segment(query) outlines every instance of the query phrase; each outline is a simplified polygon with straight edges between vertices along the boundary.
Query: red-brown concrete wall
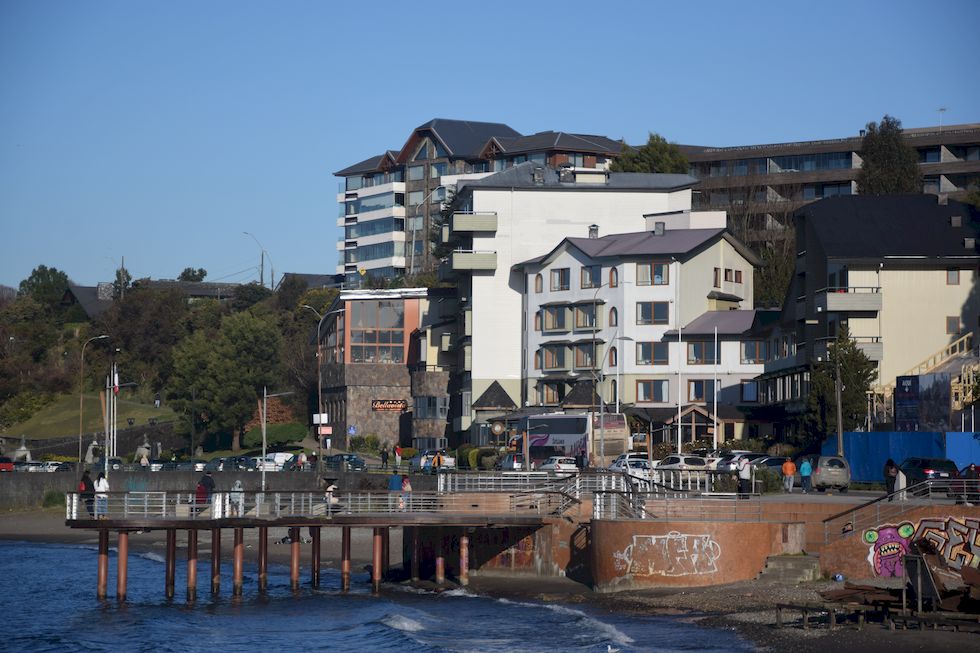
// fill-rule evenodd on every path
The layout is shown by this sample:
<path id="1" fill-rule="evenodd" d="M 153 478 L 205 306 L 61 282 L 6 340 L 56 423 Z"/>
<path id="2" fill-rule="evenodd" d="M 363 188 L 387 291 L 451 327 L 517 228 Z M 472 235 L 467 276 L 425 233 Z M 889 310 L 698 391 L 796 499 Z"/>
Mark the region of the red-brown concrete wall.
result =
<path id="1" fill-rule="evenodd" d="M 827 574 L 842 574 L 847 578 L 855 579 L 898 576 L 904 575 L 901 560 L 911 542 L 924 538 L 933 542 L 952 568 L 957 569 L 963 566 L 979 567 L 980 561 L 980 507 L 973 507 L 948 505 L 917 508 L 899 516 L 843 534 L 838 534 L 838 539 L 823 548 L 820 559 L 822 571 Z"/>
<path id="2" fill-rule="evenodd" d="M 785 524 L 761 522 L 663 522 L 596 520 L 592 522 L 592 575 L 596 591 L 612 591 L 658 587 L 690 587 L 722 584 L 754 578 L 761 572 L 769 555 L 801 552 L 805 527 L 801 524 Z"/>

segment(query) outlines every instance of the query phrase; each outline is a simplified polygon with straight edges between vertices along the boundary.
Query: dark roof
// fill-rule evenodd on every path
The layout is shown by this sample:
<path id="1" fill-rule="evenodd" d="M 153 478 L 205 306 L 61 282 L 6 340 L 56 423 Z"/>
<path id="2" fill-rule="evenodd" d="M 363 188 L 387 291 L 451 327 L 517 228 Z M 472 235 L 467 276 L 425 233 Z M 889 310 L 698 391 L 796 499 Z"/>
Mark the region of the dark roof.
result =
<path id="1" fill-rule="evenodd" d="M 493 381 L 490 385 L 472 405 L 473 408 L 480 409 L 501 409 L 512 410 L 517 407 L 515 403 L 497 381 Z"/>
<path id="2" fill-rule="evenodd" d="M 381 161 L 386 154 L 382 154 L 371 157 L 334 173 L 335 176 L 345 176 L 377 171 Z"/>
<path id="3" fill-rule="evenodd" d="M 282 275 L 276 289 L 289 279 L 296 279 L 304 283 L 307 288 L 336 288 L 343 284 L 343 275 L 333 274 L 319 274 L 297 273 L 287 272 Z"/>
<path id="4" fill-rule="evenodd" d="M 590 258 L 654 256 L 658 257 L 675 256 L 685 256 L 720 238 L 728 240 L 739 253 L 755 266 L 761 265 L 761 261 L 752 251 L 724 229 L 669 229 L 659 236 L 652 231 L 634 232 L 622 234 L 612 234 L 596 238 L 567 237 L 545 255 L 516 264 L 514 267 L 522 267 L 541 263 L 560 250 L 566 243 L 577 248 Z"/>
<path id="5" fill-rule="evenodd" d="M 478 158 L 483 147 L 492 137 L 512 138 L 521 136 L 521 134 L 505 124 L 436 118 L 416 127 L 398 154 L 398 162 L 405 162 L 415 149 L 415 145 L 421 137 L 420 132 L 427 131 L 442 144 L 449 156 L 455 158 Z"/>
<path id="6" fill-rule="evenodd" d="M 980 217 L 971 206 L 951 201 L 946 205 L 939 205 L 935 195 L 902 195 L 880 196 L 853 195 L 825 199 L 809 204 L 797 211 L 797 216 L 806 221 L 807 236 L 812 233 L 819 239 L 822 250 L 828 258 L 878 260 L 900 258 L 919 259 L 976 258 L 978 254 L 977 246 L 965 247 L 964 238 L 977 238 L 980 230 Z M 962 216 L 962 226 L 956 227 L 951 226 L 950 216 Z"/>
<path id="7" fill-rule="evenodd" d="M 604 154 L 619 154 L 623 148 L 623 143 L 604 136 L 594 135 L 573 134 L 563 132 L 545 131 L 526 136 L 511 138 L 496 138 L 497 142 L 505 153 L 510 154 L 545 151 L 565 151 Z"/>
<path id="8" fill-rule="evenodd" d="M 730 310 L 708 311 L 699 316 L 683 328 L 682 336 L 690 336 L 713 335 L 716 327 L 719 335 L 738 335 L 749 331 L 754 323 L 757 310 Z M 677 330 L 672 330 L 665 333 L 665 336 L 672 334 L 676 336 Z"/>
<path id="9" fill-rule="evenodd" d="M 132 285 L 157 290 L 176 289 L 189 298 L 209 298 L 222 299 L 231 297 L 240 284 L 234 283 L 198 282 L 171 280 L 158 280 L 142 279 Z"/>
<path id="10" fill-rule="evenodd" d="M 457 192 L 461 194 L 472 188 L 537 189 L 558 190 L 565 189 L 579 191 L 601 191 L 609 189 L 624 190 L 649 191 L 653 190 L 666 192 L 680 190 L 692 187 L 698 183 L 698 179 L 686 174 L 672 174 L 609 172 L 606 183 L 584 183 L 560 182 L 557 169 L 532 162 L 525 162 L 500 172 L 478 179 L 464 180 L 459 183 Z M 535 169 L 542 169 L 543 183 L 535 183 L 533 176 Z"/>
<path id="11" fill-rule="evenodd" d="M 82 286 L 69 284 L 69 288 L 66 290 L 63 303 L 70 304 L 73 302 L 77 302 L 88 317 L 91 319 L 97 318 L 113 304 L 111 297 L 100 299 L 99 287 L 95 286 Z"/>
<path id="12" fill-rule="evenodd" d="M 594 382 L 590 379 L 577 381 L 561 403 L 561 407 L 596 407 L 601 404 L 601 400 L 594 390 Z"/>

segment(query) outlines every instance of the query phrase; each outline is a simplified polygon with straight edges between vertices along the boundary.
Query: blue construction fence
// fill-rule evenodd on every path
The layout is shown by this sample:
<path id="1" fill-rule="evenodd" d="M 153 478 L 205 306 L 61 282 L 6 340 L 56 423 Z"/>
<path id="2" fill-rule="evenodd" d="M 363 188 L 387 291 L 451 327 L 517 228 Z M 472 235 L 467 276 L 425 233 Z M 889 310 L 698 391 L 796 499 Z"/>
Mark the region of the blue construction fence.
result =
<path id="1" fill-rule="evenodd" d="M 844 454 L 850 464 L 852 480 L 862 482 L 883 482 L 882 472 L 885 462 L 890 458 L 900 465 L 908 457 L 948 458 L 956 463 L 958 469 L 972 462 L 980 465 L 980 432 L 844 432 Z M 837 439 L 835 435 L 829 437 L 822 443 L 821 455 L 835 455 L 837 451 Z"/>

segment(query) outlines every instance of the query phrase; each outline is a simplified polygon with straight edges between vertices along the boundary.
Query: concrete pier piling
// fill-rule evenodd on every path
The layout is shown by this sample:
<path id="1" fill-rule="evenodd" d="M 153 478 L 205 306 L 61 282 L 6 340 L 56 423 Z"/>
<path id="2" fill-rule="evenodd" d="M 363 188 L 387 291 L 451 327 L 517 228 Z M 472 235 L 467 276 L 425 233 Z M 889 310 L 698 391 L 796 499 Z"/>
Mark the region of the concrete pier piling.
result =
<path id="1" fill-rule="evenodd" d="M 350 587 L 351 569 L 351 527 L 345 525 L 342 529 L 341 564 L 341 587 L 342 591 L 349 591 Z"/>
<path id="2" fill-rule="evenodd" d="M 118 535 L 117 583 L 117 601 L 122 602 L 126 600 L 127 591 L 128 563 L 129 531 L 121 530 Z"/>
<path id="3" fill-rule="evenodd" d="M 465 534 L 460 537 L 459 544 L 460 548 L 459 579 L 460 585 L 465 586 L 469 585 L 468 565 L 469 567 L 469 537 Z"/>
<path id="4" fill-rule="evenodd" d="M 374 527 L 373 532 L 372 563 L 372 591 L 376 594 L 380 592 L 381 577 L 382 557 L 383 544 L 382 541 L 382 528 Z"/>
<path id="5" fill-rule="evenodd" d="M 233 561 L 233 596 L 241 596 L 243 592 L 243 575 L 244 553 L 244 528 L 234 528 Z"/>
<path id="6" fill-rule="evenodd" d="M 198 533 L 196 529 L 189 529 L 187 535 L 187 602 L 193 602 L 196 600 L 197 586 L 197 569 L 198 547 Z"/>
<path id="7" fill-rule="evenodd" d="M 317 527 L 310 527 L 312 543 L 311 544 L 311 583 L 314 588 L 320 587 L 321 563 L 321 528 Z"/>
<path id="8" fill-rule="evenodd" d="M 166 530 L 165 576 L 165 595 L 168 600 L 174 599 L 175 588 L 176 550 L 176 529 L 171 528 Z"/>
<path id="9" fill-rule="evenodd" d="M 259 527 L 258 558 L 258 590 L 263 593 L 267 590 L 268 575 L 267 571 L 268 565 L 268 527 Z"/>
<path id="10" fill-rule="evenodd" d="M 211 592 L 214 596 L 220 593 L 220 574 L 221 552 L 221 528 L 211 528 Z"/>
<path id="11" fill-rule="evenodd" d="M 290 554 L 290 583 L 291 589 L 295 591 L 299 589 L 300 583 L 300 529 L 296 527 L 289 528 L 290 545 L 291 549 Z"/>
<path id="12" fill-rule="evenodd" d="M 435 582 L 439 585 L 445 584 L 445 574 L 444 539 L 442 530 L 440 527 L 437 531 L 436 543 L 435 566 Z"/>
<path id="13" fill-rule="evenodd" d="M 98 556 L 97 571 L 98 569 L 97 588 L 97 598 L 104 601 L 107 597 L 108 569 L 109 535 L 108 529 L 99 529 L 99 535 Z"/>

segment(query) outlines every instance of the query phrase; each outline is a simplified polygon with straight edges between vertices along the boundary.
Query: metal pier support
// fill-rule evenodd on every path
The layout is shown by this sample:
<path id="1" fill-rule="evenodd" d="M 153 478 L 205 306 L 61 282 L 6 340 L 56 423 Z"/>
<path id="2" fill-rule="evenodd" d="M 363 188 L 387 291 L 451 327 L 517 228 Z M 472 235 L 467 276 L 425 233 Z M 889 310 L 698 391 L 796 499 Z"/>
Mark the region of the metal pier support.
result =
<path id="1" fill-rule="evenodd" d="M 168 600 L 173 599 L 175 591 L 176 547 L 176 529 L 168 528 L 166 531 L 166 549 L 165 572 L 165 595 Z"/>
<path id="2" fill-rule="evenodd" d="M 342 533 L 341 570 L 341 587 L 342 591 L 349 591 L 350 587 L 351 569 L 351 556 L 350 552 L 351 542 L 351 526 L 342 526 Z"/>
<path id="3" fill-rule="evenodd" d="M 243 537 L 244 529 L 240 527 L 233 528 L 234 535 L 233 558 L 233 596 L 241 596 L 243 592 L 243 571 L 244 549 Z"/>
<path id="4" fill-rule="evenodd" d="M 311 551 L 311 583 L 314 588 L 318 588 L 320 584 L 321 568 L 321 528 L 317 526 L 310 526 L 312 542 Z"/>
<path id="5" fill-rule="evenodd" d="M 117 583 L 117 601 L 122 602 L 126 601 L 127 587 L 128 565 L 128 546 L 129 535 L 128 531 L 120 531 L 118 537 Z"/>
<path id="6" fill-rule="evenodd" d="M 290 581 L 292 590 L 298 590 L 300 583 L 299 579 L 300 573 L 300 529 L 297 527 L 291 527 L 289 530 L 291 551 L 290 568 Z"/>
<path id="7" fill-rule="evenodd" d="M 198 533 L 196 529 L 190 529 L 187 535 L 187 602 L 193 602 L 196 600 L 197 586 L 197 569 L 198 547 Z"/>
<path id="8" fill-rule="evenodd" d="M 220 591 L 220 573 L 221 551 L 221 528 L 211 528 L 211 594 L 218 594 Z"/>
<path id="9" fill-rule="evenodd" d="M 265 593 L 267 589 L 268 577 L 267 571 L 268 565 L 268 527 L 259 527 L 258 558 L 258 588 L 261 593 Z"/>
<path id="10" fill-rule="evenodd" d="M 105 600 L 107 596 L 108 568 L 109 534 L 108 529 L 99 529 L 98 565 L 97 592 L 97 598 L 100 600 Z"/>
<path id="11" fill-rule="evenodd" d="M 381 528 L 375 527 L 373 531 L 372 570 L 372 591 L 376 594 L 380 592 L 382 555 L 382 549 L 383 549 Z"/>

